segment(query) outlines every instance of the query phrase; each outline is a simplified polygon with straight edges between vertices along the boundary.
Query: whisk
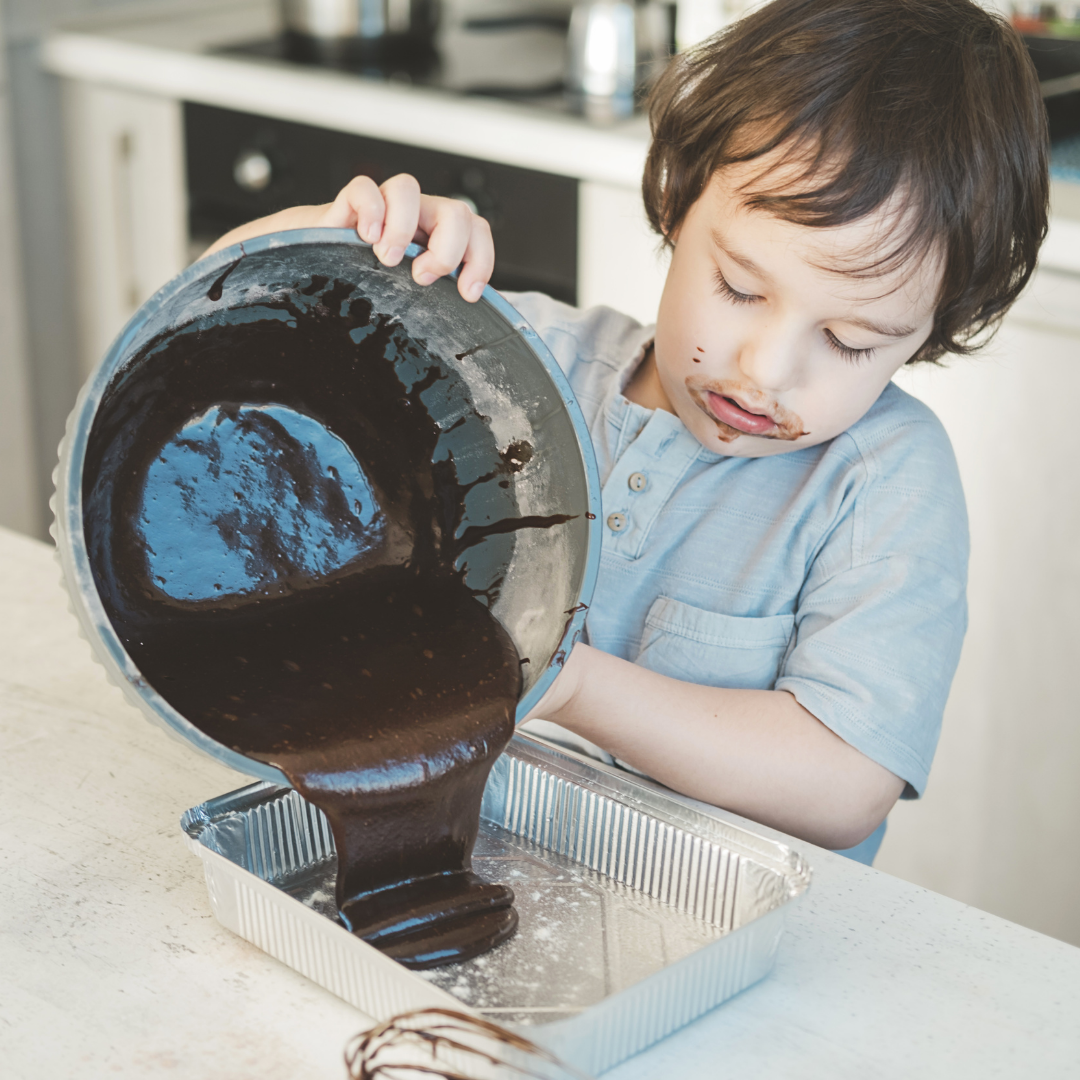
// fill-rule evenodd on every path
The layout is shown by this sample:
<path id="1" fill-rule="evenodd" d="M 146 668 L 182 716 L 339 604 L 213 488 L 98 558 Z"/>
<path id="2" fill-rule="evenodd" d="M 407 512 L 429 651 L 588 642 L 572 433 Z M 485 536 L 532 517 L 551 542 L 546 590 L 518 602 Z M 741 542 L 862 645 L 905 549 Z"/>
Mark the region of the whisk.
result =
<path id="1" fill-rule="evenodd" d="M 590 1080 L 585 1074 L 566 1065 L 553 1055 L 529 1040 L 494 1023 L 453 1010 L 430 1008 L 400 1014 L 354 1037 L 345 1048 L 345 1060 L 350 1080 L 417 1080 L 421 1077 L 433 1077 L 446 1080 Z"/>

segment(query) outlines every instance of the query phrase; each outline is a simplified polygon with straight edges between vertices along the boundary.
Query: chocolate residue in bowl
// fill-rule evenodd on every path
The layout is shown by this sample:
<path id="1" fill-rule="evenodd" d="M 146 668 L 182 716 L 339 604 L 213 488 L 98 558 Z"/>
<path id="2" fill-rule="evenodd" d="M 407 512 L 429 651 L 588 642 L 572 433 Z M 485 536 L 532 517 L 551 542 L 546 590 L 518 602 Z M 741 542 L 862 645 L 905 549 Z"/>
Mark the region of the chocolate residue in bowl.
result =
<path id="1" fill-rule="evenodd" d="M 408 966 L 428 967 L 474 956 L 509 936 L 517 923 L 509 887 L 480 880 L 470 869 L 482 795 L 491 765 L 512 735 L 522 667 L 510 636 L 466 583 L 460 557 L 483 539 L 525 528 L 553 528 L 571 517 L 516 514 L 467 525 L 466 495 L 479 484 L 504 479 L 527 465 L 533 448 L 517 442 L 500 454 L 484 428 L 492 467 L 469 483 L 460 483 L 453 455 L 439 452 L 440 429 L 423 397 L 453 375 L 345 283 L 315 277 L 306 287 L 152 342 L 114 378 L 95 416 L 83 470 L 84 529 L 96 586 L 118 636 L 143 677 L 178 712 L 216 741 L 281 769 L 303 796 L 326 812 L 338 850 L 337 905 L 351 930 Z"/>

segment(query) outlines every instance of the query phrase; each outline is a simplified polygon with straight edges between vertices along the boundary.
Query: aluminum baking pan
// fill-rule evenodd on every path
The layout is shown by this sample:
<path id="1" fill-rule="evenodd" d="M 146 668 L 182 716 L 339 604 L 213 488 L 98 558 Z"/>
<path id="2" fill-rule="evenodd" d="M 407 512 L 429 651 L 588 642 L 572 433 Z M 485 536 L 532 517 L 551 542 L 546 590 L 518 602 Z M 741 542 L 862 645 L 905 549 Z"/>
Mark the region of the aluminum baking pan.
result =
<path id="1" fill-rule="evenodd" d="M 493 768 L 484 796 L 474 867 L 483 876 L 513 885 L 521 921 L 516 936 L 483 957 L 423 972 L 411 972 L 344 930 L 333 905 L 336 860 L 332 836 L 323 814 L 293 791 L 263 782 L 212 800 L 184 813 L 181 823 L 190 847 L 203 860 L 212 910 L 225 926 L 378 1020 L 409 1009 L 437 1006 L 463 1009 L 521 1031 L 577 1068 L 597 1074 L 650 1045 L 765 976 L 773 966 L 787 912 L 809 887 L 810 869 L 802 857 L 784 845 L 685 806 L 659 786 L 518 734 Z"/>

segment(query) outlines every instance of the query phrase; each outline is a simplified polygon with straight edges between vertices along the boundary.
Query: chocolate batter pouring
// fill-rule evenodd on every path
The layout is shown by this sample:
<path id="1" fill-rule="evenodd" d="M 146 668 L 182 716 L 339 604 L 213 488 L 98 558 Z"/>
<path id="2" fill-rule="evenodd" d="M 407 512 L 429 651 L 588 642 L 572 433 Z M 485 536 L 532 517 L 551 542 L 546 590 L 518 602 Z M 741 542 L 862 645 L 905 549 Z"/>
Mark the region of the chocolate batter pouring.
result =
<path id="1" fill-rule="evenodd" d="M 305 288 L 152 343 L 112 383 L 97 413 L 84 464 L 84 527 L 96 584 L 119 638 L 149 684 L 185 717 L 217 741 L 276 767 L 330 819 L 338 850 L 337 903 L 352 931 L 409 966 L 426 967 L 474 956 L 509 936 L 517 923 L 509 887 L 483 882 L 470 869 L 482 794 L 491 765 L 511 737 L 522 669 L 511 638 L 454 567 L 468 548 L 494 534 L 563 524 L 570 516 L 503 518 L 461 529 L 468 491 L 524 468 L 532 453 L 526 443 L 491 452 L 490 469 L 462 484 L 453 457 L 437 446 L 443 431 L 426 406 L 454 378 L 348 284 L 316 277 Z"/>

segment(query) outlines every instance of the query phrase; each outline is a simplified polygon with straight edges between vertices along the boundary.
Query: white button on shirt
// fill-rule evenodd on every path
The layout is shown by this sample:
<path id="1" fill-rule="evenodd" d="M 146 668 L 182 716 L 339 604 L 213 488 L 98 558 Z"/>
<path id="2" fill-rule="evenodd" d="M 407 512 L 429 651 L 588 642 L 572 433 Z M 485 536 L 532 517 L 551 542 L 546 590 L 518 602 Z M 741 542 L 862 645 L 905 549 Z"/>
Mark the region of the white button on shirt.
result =
<path id="1" fill-rule="evenodd" d="M 931 411 L 891 383 L 861 421 L 827 444 L 756 459 L 734 458 L 705 449 L 675 415 L 631 403 L 622 393 L 651 339 L 653 331 L 605 307 L 582 312 L 536 293 L 508 296 L 543 339 L 567 374 L 588 423 L 600 471 L 605 522 L 600 572 L 585 631 L 591 645 L 666 675 L 704 685 L 787 690 L 811 713 L 856 748 L 906 781 L 909 796 L 925 786 L 966 624 L 967 525 L 962 490 L 949 440 Z"/>

